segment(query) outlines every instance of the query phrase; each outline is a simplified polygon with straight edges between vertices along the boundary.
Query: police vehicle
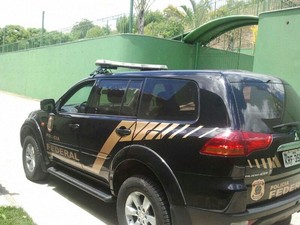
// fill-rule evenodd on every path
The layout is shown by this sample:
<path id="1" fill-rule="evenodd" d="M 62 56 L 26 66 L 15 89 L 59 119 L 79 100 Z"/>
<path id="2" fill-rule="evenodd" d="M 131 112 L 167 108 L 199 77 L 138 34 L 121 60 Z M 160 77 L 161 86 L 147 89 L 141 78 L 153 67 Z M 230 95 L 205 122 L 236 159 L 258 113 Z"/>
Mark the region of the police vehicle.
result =
<path id="1" fill-rule="evenodd" d="M 161 65 L 123 63 L 99 59 L 96 63 L 98 69 L 87 78 L 79 82 L 69 90 L 56 102 L 52 99 L 41 100 L 41 110 L 32 112 L 21 127 L 20 137 L 23 150 L 23 164 L 26 177 L 33 182 L 44 179 L 47 174 L 52 174 L 106 202 L 116 202 L 119 225 L 141 224 L 146 225 L 289 225 L 292 214 L 300 211 L 300 99 L 290 85 L 280 79 L 270 76 L 238 71 L 172 71 Z M 112 71 L 125 67 L 137 71 Z"/>

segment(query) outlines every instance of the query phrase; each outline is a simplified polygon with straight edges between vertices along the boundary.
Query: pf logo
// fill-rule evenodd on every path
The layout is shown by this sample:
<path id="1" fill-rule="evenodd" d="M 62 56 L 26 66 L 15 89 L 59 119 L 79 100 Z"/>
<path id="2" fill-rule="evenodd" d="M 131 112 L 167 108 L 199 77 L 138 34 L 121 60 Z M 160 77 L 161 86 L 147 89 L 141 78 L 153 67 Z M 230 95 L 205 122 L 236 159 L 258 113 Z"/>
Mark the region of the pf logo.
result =
<path id="1" fill-rule="evenodd" d="M 265 191 L 265 181 L 262 179 L 257 180 L 253 181 L 252 185 L 251 198 L 252 200 L 257 201 L 261 199 L 264 195 Z"/>

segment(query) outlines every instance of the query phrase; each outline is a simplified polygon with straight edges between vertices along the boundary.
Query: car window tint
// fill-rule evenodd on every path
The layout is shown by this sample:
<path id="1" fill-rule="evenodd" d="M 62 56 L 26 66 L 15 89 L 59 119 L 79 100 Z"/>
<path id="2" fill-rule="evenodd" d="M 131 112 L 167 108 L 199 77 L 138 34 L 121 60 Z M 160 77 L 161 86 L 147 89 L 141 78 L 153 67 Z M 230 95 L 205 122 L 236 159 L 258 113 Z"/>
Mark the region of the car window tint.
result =
<path id="1" fill-rule="evenodd" d="M 186 80 L 168 79 L 148 79 L 143 92 L 141 104 L 139 112 L 139 117 L 146 119 L 171 120 L 196 120 L 198 113 L 198 90 L 196 85 L 194 82 Z"/>
<path id="2" fill-rule="evenodd" d="M 132 116 L 136 114 L 137 103 L 142 83 L 142 81 L 119 80 L 113 79 L 115 80 L 101 80 L 101 81 L 92 100 L 91 104 L 89 108 L 89 113 L 98 114 L 117 115 L 121 115 Z"/>
<path id="3" fill-rule="evenodd" d="M 66 97 L 62 99 L 60 106 L 58 110 L 61 112 L 70 113 L 85 113 L 86 106 L 92 89 L 94 84 L 94 81 L 89 81 L 80 84 L 74 88 L 68 93 Z"/>
<path id="4" fill-rule="evenodd" d="M 130 81 L 130 82 L 126 91 L 126 92 L 123 104 L 121 110 L 120 114 L 123 115 L 133 116 L 136 115 L 137 111 L 138 101 L 140 95 L 142 83 L 142 81 L 134 80 L 135 81 Z"/>
<path id="5" fill-rule="evenodd" d="M 271 132 L 273 126 L 281 122 L 284 110 L 284 87 L 282 84 L 268 83 L 258 83 L 251 82 L 247 83 L 233 83 L 233 88 L 240 116 L 241 125 L 243 130 L 251 131 L 256 132 L 264 132 L 266 133 Z"/>
<path id="6" fill-rule="evenodd" d="M 219 127 L 221 128 L 228 127 L 230 123 L 228 113 L 225 105 L 224 102 L 220 96 L 212 92 L 205 90 L 201 89 L 200 92 L 200 121 L 202 125 L 212 127 Z"/>

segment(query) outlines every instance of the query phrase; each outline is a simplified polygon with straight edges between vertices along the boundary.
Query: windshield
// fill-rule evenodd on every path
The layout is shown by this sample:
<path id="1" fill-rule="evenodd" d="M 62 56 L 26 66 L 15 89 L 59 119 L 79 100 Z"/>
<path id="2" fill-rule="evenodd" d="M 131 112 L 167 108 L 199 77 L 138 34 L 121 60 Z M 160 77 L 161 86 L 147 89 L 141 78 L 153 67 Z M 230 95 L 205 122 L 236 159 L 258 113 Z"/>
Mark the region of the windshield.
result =
<path id="1" fill-rule="evenodd" d="M 279 132 L 276 128 L 283 124 L 289 124 L 295 122 L 300 121 L 300 99 L 293 89 L 288 85 L 277 83 L 254 83 L 251 82 L 247 83 L 234 83 L 232 84 L 240 117 L 241 129 L 247 131 L 270 133 Z"/>

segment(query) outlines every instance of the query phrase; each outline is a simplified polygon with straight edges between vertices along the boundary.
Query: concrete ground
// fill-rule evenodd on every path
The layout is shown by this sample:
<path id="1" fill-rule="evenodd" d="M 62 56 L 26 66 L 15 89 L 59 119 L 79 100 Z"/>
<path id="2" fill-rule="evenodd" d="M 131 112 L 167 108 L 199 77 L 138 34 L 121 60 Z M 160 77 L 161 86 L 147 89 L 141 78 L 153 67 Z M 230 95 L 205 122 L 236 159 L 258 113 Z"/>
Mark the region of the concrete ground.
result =
<path id="1" fill-rule="evenodd" d="M 69 224 L 76 225 L 81 225 L 85 224 L 92 225 L 117 225 L 116 216 L 115 204 L 106 204 L 99 200 L 66 183 L 51 176 L 44 183 L 35 183 L 28 181 L 25 177 L 22 166 L 22 157 L 21 159 L 22 150 L 19 141 L 19 131 L 23 122 L 31 111 L 39 108 L 39 101 L 29 99 L 3 92 L 0 92 L 0 186 L 0 205 L 10 205 L 22 207 L 33 219 L 37 225 L 65 225 Z M 300 213 L 293 215 L 292 225 L 300 225 Z"/>

